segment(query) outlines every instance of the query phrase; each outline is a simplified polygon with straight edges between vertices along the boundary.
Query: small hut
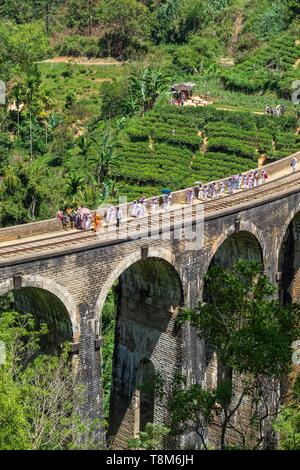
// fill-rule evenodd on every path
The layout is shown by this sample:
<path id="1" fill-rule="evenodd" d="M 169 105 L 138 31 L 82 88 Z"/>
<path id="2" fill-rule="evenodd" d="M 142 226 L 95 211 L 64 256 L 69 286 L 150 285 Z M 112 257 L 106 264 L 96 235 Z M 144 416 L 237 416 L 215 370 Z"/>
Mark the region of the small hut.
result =
<path id="1" fill-rule="evenodd" d="M 192 95 L 193 91 L 193 90 L 196 85 L 196 84 L 191 82 L 189 83 L 184 83 L 176 84 L 171 87 L 171 93 L 174 97 L 176 99 L 185 100 L 183 101 L 190 99 Z"/>

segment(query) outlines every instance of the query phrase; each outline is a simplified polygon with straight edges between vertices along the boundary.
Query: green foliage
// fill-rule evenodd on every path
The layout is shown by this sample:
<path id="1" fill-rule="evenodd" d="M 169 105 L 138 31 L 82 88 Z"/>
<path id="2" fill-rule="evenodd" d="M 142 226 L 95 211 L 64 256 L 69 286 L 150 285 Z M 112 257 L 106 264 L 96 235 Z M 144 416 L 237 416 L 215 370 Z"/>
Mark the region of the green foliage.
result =
<path id="1" fill-rule="evenodd" d="M 216 355 L 219 367 L 222 366 L 223 377 L 213 392 L 203 391 L 199 385 L 193 385 L 183 390 L 175 386 L 174 393 L 171 401 L 174 423 L 179 426 L 179 432 L 189 429 L 198 433 L 204 445 L 204 429 L 209 423 L 221 429 L 219 448 L 226 448 L 228 429 L 236 433 L 242 447 L 252 446 L 256 448 L 262 443 L 264 438 L 261 432 L 262 421 L 271 417 L 267 402 L 266 390 L 263 384 L 267 379 L 275 394 L 277 387 L 276 382 L 285 378 L 291 371 L 292 342 L 299 337 L 299 305 L 291 305 L 283 308 L 274 297 L 275 288 L 261 272 L 261 266 L 256 263 L 241 260 L 231 269 L 225 269 L 219 266 L 211 267 L 205 279 L 205 296 L 208 302 L 199 304 L 196 309 L 184 309 L 178 320 L 179 325 L 188 321 L 196 330 L 200 338 L 204 338 Z M 246 432 L 231 425 L 231 420 L 237 413 L 245 395 L 256 404 L 251 421 L 253 430 L 250 424 Z M 232 374 L 239 379 L 240 386 L 235 391 L 234 401 L 232 397 Z M 182 400 L 182 394 L 190 395 L 191 400 Z M 196 414 L 197 406 L 199 411 L 204 412 L 202 419 Z M 272 416 L 277 416 L 279 403 Z M 260 423 L 258 439 L 256 426 Z"/>
<path id="2" fill-rule="evenodd" d="M 137 114 L 141 114 L 143 115 L 148 111 L 152 109 L 161 92 L 167 88 L 168 81 L 168 77 L 159 70 L 151 67 L 146 67 L 130 75 L 129 80 L 129 94 L 128 98 L 125 98 L 124 106 L 128 113 L 132 115 Z"/>
<path id="3" fill-rule="evenodd" d="M 296 79 L 297 73 L 293 67 L 300 54 L 300 49 L 299 45 L 295 45 L 295 38 L 291 35 L 286 34 L 281 36 L 270 44 L 258 50 L 252 57 L 248 58 L 236 66 L 232 69 L 222 73 L 223 82 L 227 88 L 234 90 L 239 90 L 248 93 L 271 90 L 276 92 L 281 96 L 288 99 L 291 95 L 292 90 L 291 86 L 293 81 L 290 77 Z M 289 88 L 285 85 L 288 78 Z"/>
<path id="4" fill-rule="evenodd" d="M 173 59 L 174 65 L 178 67 L 180 71 L 190 74 L 202 74 L 213 72 L 215 66 L 216 60 L 220 52 L 220 47 L 216 38 L 210 38 L 208 39 L 196 36 L 193 36 L 189 41 L 187 45 L 180 46 L 175 49 L 173 55 Z"/>
<path id="5" fill-rule="evenodd" d="M 149 37 L 150 31 L 150 21 L 147 7 L 136 0 L 103 0 L 99 6 L 99 17 L 103 26 L 108 29 L 102 41 L 102 46 L 106 51 L 107 55 L 120 58 L 125 58 L 134 55 L 135 51 L 142 47 L 140 41 Z"/>
<path id="6" fill-rule="evenodd" d="M 0 365 L 0 405 L 0 448 L 10 450 L 30 449 L 35 450 L 56 450 L 82 448 L 86 445 L 91 446 L 90 442 L 84 444 L 80 442 L 83 436 L 93 432 L 100 423 L 95 422 L 91 423 L 78 411 L 84 399 L 84 390 L 79 384 L 75 384 L 69 359 L 69 346 L 65 345 L 64 350 L 60 356 L 41 355 L 40 345 L 42 338 L 47 332 L 47 327 L 43 324 L 37 329 L 35 319 L 29 314 L 25 315 L 15 312 L 2 312 L 0 320 L 0 340 L 5 343 L 7 352 L 5 364 Z"/>
<path id="7" fill-rule="evenodd" d="M 299 403 L 300 393 L 300 377 L 299 372 L 294 382 L 292 390 L 292 395 L 291 399 L 289 403 L 282 406 L 280 410 L 279 415 L 274 424 L 274 428 L 277 433 L 279 433 L 279 450 L 300 450 L 300 407 Z"/>
<path id="8" fill-rule="evenodd" d="M 78 35 L 72 35 L 68 36 L 59 44 L 58 48 L 58 52 L 63 55 L 76 57 L 83 56 L 87 56 L 88 58 L 93 57 L 101 57 L 102 53 L 98 40 L 92 37 L 88 37 L 77 34 Z"/>
<path id="9" fill-rule="evenodd" d="M 44 58 L 49 49 L 48 48 L 48 41 L 43 24 L 39 22 L 35 22 L 17 26 L 11 23 L 0 23 L 0 65 L 4 72 L 2 72 L 2 78 L 10 78 L 13 69 L 17 73 L 27 73 L 33 66 L 35 62 Z"/>
<path id="10" fill-rule="evenodd" d="M 40 183 L 39 178 L 39 174 L 35 172 L 29 164 L 17 164 L 19 165 L 6 167 L 4 173 L 3 181 L 0 187 L 0 198 L 1 202 L 0 215 L 1 225 L 3 226 L 16 224 L 17 223 L 28 222 L 35 219 L 39 212 L 45 189 Z"/>
<path id="11" fill-rule="evenodd" d="M 275 0 L 271 4 L 259 17 L 255 26 L 255 32 L 259 35 L 259 39 L 264 40 L 269 40 L 282 31 L 287 28 L 289 17 L 289 13 L 288 2 L 280 0 L 281 1 Z"/>
<path id="12" fill-rule="evenodd" d="M 108 423 L 109 415 L 109 409 L 111 392 L 112 374 L 112 365 L 114 346 L 115 335 L 116 313 L 116 296 L 113 288 L 109 294 L 104 305 L 102 312 L 102 333 L 104 340 L 102 351 L 102 364 L 103 382 L 104 404 L 104 412 L 105 418 Z"/>
<path id="13" fill-rule="evenodd" d="M 156 13 L 156 21 L 153 28 L 153 37 L 158 42 L 176 43 L 181 44 L 188 40 L 189 36 L 198 33 L 202 32 L 211 24 L 221 21 L 222 13 L 229 3 L 229 0 L 187 0 L 184 2 L 171 0 L 167 0 L 160 3 Z"/>
<path id="14" fill-rule="evenodd" d="M 201 305 L 194 311 L 187 311 L 185 318 L 189 318 L 198 330 L 200 336 L 204 336 L 210 343 L 222 362 L 240 373 L 263 374 L 269 377 L 281 377 L 290 370 L 291 344 L 299 335 L 297 317 L 299 308 L 296 304 L 290 307 L 282 308 L 277 300 L 269 298 L 274 293 L 274 289 L 265 276 L 260 274 L 261 267 L 256 264 L 244 261 L 240 261 L 231 271 L 220 267 L 212 267 L 206 278 L 206 292 L 209 302 Z"/>
<path id="15" fill-rule="evenodd" d="M 139 432 L 138 437 L 134 439 L 130 439 L 128 443 L 128 448 L 138 450 L 158 450 L 162 449 L 163 445 L 163 439 L 171 432 L 167 427 L 160 425 L 151 423 L 147 423 L 144 432 Z"/>

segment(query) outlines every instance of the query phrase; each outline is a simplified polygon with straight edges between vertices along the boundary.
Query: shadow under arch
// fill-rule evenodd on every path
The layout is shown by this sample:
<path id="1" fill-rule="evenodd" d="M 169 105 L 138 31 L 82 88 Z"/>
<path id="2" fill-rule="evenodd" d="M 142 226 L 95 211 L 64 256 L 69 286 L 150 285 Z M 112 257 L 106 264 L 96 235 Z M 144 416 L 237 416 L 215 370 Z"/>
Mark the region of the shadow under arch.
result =
<path id="1" fill-rule="evenodd" d="M 215 252 L 210 261 L 208 270 L 210 266 L 217 265 L 227 268 L 233 267 L 236 262 L 241 259 L 246 259 L 246 260 L 259 262 L 263 266 L 263 262 L 264 258 L 263 249 L 257 237 L 252 232 L 241 230 L 233 233 L 225 239 Z"/>
<path id="2" fill-rule="evenodd" d="M 251 231 L 247 231 L 242 229 L 239 231 L 233 231 L 229 236 L 225 236 L 218 248 L 214 251 L 207 268 L 207 273 L 211 267 L 218 266 L 230 269 L 241 259 L 257 262 L 261 265 L 262 272 L 264 268 L 264 250 L 263 246 L 256 235 Z M 219 379 L 230 378 L 232 372 L 222 365 L 217 359 L 215 352 L 209 343 L 210 342 L 205 341 L 206 374 L 205 372 L 206 381 L 206 385 L 209 389 L 217 387 Z M 206 284 L 204 280 L 203 285 L 203 290 L 201 300 L 207 302 L 211 302 L 206 292 Z"/>
<path id="3" fill-rule="evenodd" d="M 180 366 L 180 339 L 175 324 L 178 311 L 183 304 L 183 292 L 181 280 L 173 264 L 163 259 L 151 255 L 155 254 L 149 250 L 149 257 L 145 260 L 140 259 L 129 265 L 119 276 L 119 284 L 117 290 L 117 305 L 115 338 L 112 371 L 112 384 L 110 405 L 109 436 L 113 441 L 113 448 L 120 449 L 126 449 L 129 439 L 133 437 L 141 424 L 136 413 L 136 395 L 141 369 L 141 364 L 152 364 L 155 371 L 162 375 L 166 384 L 173 379 L 174 374 Z M 154 421 L 161 422 L 166 406 L 162 403 L 153 403 L 153 410 L 146 409 L 146 402 L 150 407 L 151 400 L 144 399 L 142 412 L 144 417 L 153 416 Z"/>
<path id="4" fill-rule="evenodd" d="M 47 323 L 49 332 L 46 338 L 41 340 L 42 350 L 48 353 L 57 352 L 63 343 L 68 342 L 75 342 L 79 340 L 79 334 L 80 330 L 79 321 L 79 315 L 74 301 L 66 289 L 52 281 L 39 276 L 22 276 L 20 285 L 16 286 L 12 278 L 0 284 L 0 297 L 11 292 L 13 295 L 15 309 L 23 313 L 31 313 L 34 317 L 36 321 L 37 327 L 42 323 Z"/>
<path id="5" fill-rule="evenodd" d="M 285 226 L 278 248 L 277 256 L 278 262 L 278 271 L 281 275 L 279 283 L 279 297 L 281 302 L 285 305 L 294 302 L 300 302 L 300 211 L 298 208 L 290 218 L 287 225 Z"/>
<path id="6" fill-rule="evenodd" d="M 135 410 L 137 414 L 135 418 L 136 425 L 135 434 L 145 431 L 147 423 L 154 423 L 155 392 L 155 379 L 156 379 L 154 366 L 151 360 L 147 359 L 140 360 L 137 376 L 137 384 L 138 386 L 136 396 L 136 401 Z"/>

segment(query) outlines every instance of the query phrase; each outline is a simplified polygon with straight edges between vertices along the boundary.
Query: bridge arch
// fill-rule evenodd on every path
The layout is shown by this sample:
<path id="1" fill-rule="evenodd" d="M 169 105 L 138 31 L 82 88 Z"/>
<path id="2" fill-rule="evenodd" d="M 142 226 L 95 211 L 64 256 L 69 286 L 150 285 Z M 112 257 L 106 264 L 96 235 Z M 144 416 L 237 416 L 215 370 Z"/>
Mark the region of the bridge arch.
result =
<path id="1" fill-rule="evenodd" d="M 105 301 L 110 290 L 114 284 L 120 277 L 125 271 L 137 262 L 143 260 L 142 255 L 141 248 L 123 259 L 111 273 L 102 287 L 97 299 L 96 303 L 95 314 L 95 318 L 98 319 L 101 317 L 101 314 Z M 164 248 L 157 248 L 149 247 L 148 254 L 148 258 L 153 258 L 162 260 L 166 262 L 172 266 L 176 272 L 180 279 L 183 285 L 183 282 L 180 271 L 175 260 L 175 255 L 171 251 Z"/>
<path id="2" fill-rule="evenodd" d="M 293 209 L 289 211 L 289 216 L 287 220 L 282 224 L 282 228 L 280 231 L 279 235 L 279 239 L 277 247 L 277 259 L 279 259 L 280 252 L 282 248 L 283 242 L 284 244 L 284 239 L 291 225 L 295 218 L 297 218 L 300 212 L 300 199 L 298 203 Z"/>
<path id="3" fill-rule="evenodd" d="M 103 370 L 105 370 L 107 358 L 105 344 L 108 339 L 112 343 L 112 337 L 107 335 L 107 304 L 104 311 L 105 292 L 110 295 L 109 291 L 115 283 L 115 319 L 114 342 L 113 347 L 111 391 L 109 410 L 109 420 L 110 424 L 109 437 L 113 439 L 113 448 L 123 449 L 127 446 L 128 439 L 133 437 L 146 424 L 146 420 L 151 418 L 155 423 L 163 423 L 165 414 L 162 410 L 166 407 L 151 395 L 138 390 L 141 374 L 147 378 L 151 371 L 155 371 L 163 377 L 165 386 L 172 380 L 177 368 L 180 368 L 180 355 L 181 347 L 180 332 L 176 329 L 175 321 L 184 298 L 181 278 L 176 267 L 175 258 L 171 252 L 162 248 L 156 249 L 149 248 L 147 257 L 143 259 L 141 250 L 131 254 L 112 273 L 103 287 L 97 302 L 97 315 L 102 321 L 98 328 L 104 338 L 104 348 L 102 348 Z M 103 390 L 107 390 L 105 382 Z M 103 315 L 99 311 L 102 307 Z"/>
<path id="4" fill-rule="evenodd" d="M 58 301 L 67 313 L 71 324 L 73 337 L 73 342 L 79 342 L 80 334 L 80 315 L 75 301 L 72 296 L 65 287 L 46 277 L 38 275 L 22 275 L 20 278 L 20 285 L 16 288 L 14 278 L 11 278 L 1 283 L 0 284 L 0 296 L 1 296 L 13 291 L 17 292 L 19 290 L 24 292 L 35 289 L 41 293 L 52 296 L 53 299 Z"/>
<path id="5" fill-rule="evenodd" d="M 281 274 L 278 280 L 279 298 L 283 304 L 295 302 L 300 302 L 300 207 L 293 210 L 286 224 L 284 225 L 279 242 L 277 253 L 277 271 Z"/>
<path id="6" fill-rule="evenodd" d="M 248 239 L 256 253 L 256 259 L 260 260 L 263 267 L 267 258 L 267 246 L 265 242 L 263 233 L 256 225 L 249 221 L 241 220 L 240 223 L 239 230 L 236 230 L 236 226 L 232 225 L 222 232 L 215 240 L 208 254 L 206 262 L 204 264 L 203 273 L 206 274 L 220 250 L 232 240 L 235 240 L 237 246 L 240 238 L 242 242 L 240 249 L 241 253 L 245 247 Z M 232 264 L 238 260 L 238 256 L 234 256 Z M 238 249 L 235 255 L 238 255 Z M 202 283 L 202 289 L 203 287 L 203 281 Z"/>

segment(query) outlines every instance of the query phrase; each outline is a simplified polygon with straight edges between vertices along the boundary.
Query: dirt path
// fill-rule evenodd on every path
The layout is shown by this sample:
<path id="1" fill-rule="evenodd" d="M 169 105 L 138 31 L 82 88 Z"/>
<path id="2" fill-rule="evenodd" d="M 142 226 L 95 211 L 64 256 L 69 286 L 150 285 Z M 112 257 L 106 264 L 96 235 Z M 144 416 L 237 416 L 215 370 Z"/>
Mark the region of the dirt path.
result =
<path id="1" fill-rule="evenodd" d="M 216 107 L 217 110 L 226 111 L 232 111 L 230 112 L 240 111 L 236 108 L 220 107 Z M 251 113 L 257 115 L 265 115 L 265 112 L 252 111 L 248 111 Z"/>
<path id="2" fill-rule="evenodd" d="M 71 63 L 76 65 L 97 66 L 106 66 L 115 65 L 119 66 L 124 64 L 123 63 L 111 58 L 107 59 L 90 59 L 83 57 L 61 56 L 57 57 L 41 61 L 41 62 L 38 63 L 52 63 L 56 64 L 63 63 Z"/>
<path id="3" fill-rule="evenodd" d="M 241 32 L 243 28 L 244 22 L 244 13 L 240 10 L 237 14 L 235 21 L 233 34 L 232 35 L 231 40 L 228 46 L 228 52 L 229 56 L 233 56 L 235 47 L 238 41 L 239 35 Z"/>

